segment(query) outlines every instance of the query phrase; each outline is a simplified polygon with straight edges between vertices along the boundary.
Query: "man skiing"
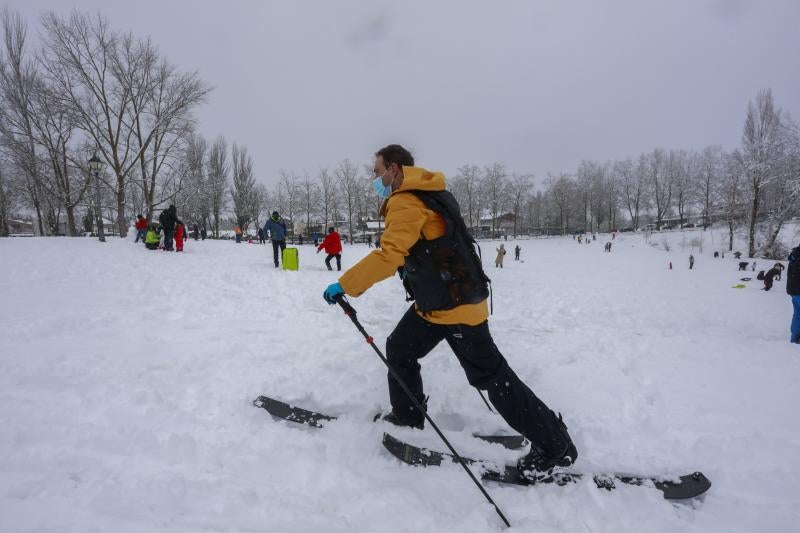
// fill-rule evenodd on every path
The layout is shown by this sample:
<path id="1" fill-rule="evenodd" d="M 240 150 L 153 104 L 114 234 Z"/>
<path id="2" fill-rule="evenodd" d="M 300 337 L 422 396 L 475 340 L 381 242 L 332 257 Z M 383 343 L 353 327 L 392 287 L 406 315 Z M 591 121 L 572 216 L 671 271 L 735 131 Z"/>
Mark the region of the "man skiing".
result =
<path id="1" fill-rule="evenodd" d="M 317 253 L 324 249 L 327 255 L 325 263 L 328 270 L 332 270 L 331 263 L 330 265 L 331 259 L 336 258 L 337 271 L 341 271 L 341 256 L 342 248 L 340 236 L 332 226 L 328 230 L 328 234 L 322 242 L 317 248 Z"/>
<path id="2" fill-rule="evenodd" d="M 446 340 L 464 370 L 471 385 L 488 392 L 489 400 L 510 426 L 530 440 L 532 450 L 517 462 L 522 475 L 533 481 L 548 478 L 555 467 L 569 466 L 577 459 L 577 451 L 560 416 L 556 416 L 516 375 L 494 343 L 488 327 L 488 281 L 455 199 L 446 189 L 444 174 L 415 167 L 412 155 L 400 145 L 388 145 L 375 154 L 373 188 L 384 201 L 381 212 L 385 219 L 385 230 L 381 237 L 381 248 L 371 252 L 325 290 L 324 299 L 332 305 L 340 295 L 359 296 L 376 283 L 390 277 L 399 270 L 404 283 L 415 301 L 386 340 L 386 358 L 423 408 L 427 405 L 418 360 L 424 357 L 442 340 Z M 388 380 L 392 410 L 383 419 L 397 425 L 423 428 L 425 418 L 390 374 Z"/>

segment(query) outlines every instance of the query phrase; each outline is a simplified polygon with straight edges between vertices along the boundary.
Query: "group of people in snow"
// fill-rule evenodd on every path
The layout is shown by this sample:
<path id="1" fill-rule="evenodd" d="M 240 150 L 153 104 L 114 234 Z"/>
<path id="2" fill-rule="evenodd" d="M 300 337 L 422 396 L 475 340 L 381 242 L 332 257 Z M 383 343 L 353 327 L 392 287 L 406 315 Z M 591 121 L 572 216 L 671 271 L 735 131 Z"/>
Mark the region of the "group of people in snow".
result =
<path id="1" fill-rule="evenodd" d="M 182 252 L 188 236 L 187 228 L 177 216 L 177 208 L 171 205 L 160 213 L 158 223 L 149 221 L 142 214 L 138 214 L 135 224 L 136 236 L 135 242 L 143 241 L 146 248 L 152 250 L 160 250 Z M 205 241 L 206 233 L 204 227 L 201 232 L 195 223 L 193 230 L 194 240 L 201 236 Z"/>

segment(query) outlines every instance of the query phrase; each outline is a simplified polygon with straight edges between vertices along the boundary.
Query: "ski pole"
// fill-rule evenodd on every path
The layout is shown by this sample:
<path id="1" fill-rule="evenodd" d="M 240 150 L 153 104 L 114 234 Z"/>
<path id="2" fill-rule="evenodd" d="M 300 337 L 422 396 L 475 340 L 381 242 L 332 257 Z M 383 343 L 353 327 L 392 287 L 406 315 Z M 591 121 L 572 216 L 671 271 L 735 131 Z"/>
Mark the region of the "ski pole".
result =
<path id="1" fill-rule="evenodd" d="M 483 401 L 489 410 L 490 412 L 494 413 L 494 411 L 484 396 L 481 390 L 476 388 L 476 389 L 480 396 Z"/>
<path id="2" fill-rule="evenodd" d="M 419 411 L 423 413 L 426 419 L 434 429 L 438 435 L 487 500 L 494 508 L 504 523 L 506 527 L 511 527 L 510 523 L 499 507 L 485 489 L 465 463 L 462 458 L 444 435 L 436 424 L 418 400 L 412 393 L 403 380 L 391 365 L 381 351 L 374 342 L 373 338 L 367 333 L 357 318 L 355 309 L 348 302 L 343 295 L 339 295 L 334 300 L 340 305 L 344 312 L 351 320 L 388 369 L 393 378 L 397 381 L 401 388 Z"/>

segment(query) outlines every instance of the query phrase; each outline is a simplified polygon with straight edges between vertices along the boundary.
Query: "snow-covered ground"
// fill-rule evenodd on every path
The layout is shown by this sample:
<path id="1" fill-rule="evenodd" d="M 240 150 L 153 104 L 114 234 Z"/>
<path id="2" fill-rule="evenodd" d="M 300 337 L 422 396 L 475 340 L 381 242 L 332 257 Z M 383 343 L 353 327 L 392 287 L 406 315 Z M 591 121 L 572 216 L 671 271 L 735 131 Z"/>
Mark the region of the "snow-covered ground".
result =
<path id="1" fill-rule="evenodd" d="M 150 252 L 126 239 L 0 239 L 0 532 L 353 532 L 500 531 L 500 519 L 456 465 L 422 471 L 399 463 L 379 445 L 384 426 L 368 422 L 387 402 L 385 369 L 344 315 L 321 300 L 323 288 L 336 279 L 310 245 L 302 246 L 300 272 L 277 271 L 271 264 L 271 247 L 224 241 L 188 242 L 185 254 Z M 508 255 L 505 269 L 486 268 L 494 282 L 494 314 L 489 321 L 497 344 L 521 377 L 553 408 L 563 413 L 580 453 L 577 469 L 676 474 L 702 470 L 714 484 L 702 503 L 672 505 L 655 491 L 626 486 L 608 494 L 589 485 L 527 488 L 486 485 L 517 531 L 593 531 L 784 532 L 800 530 L 800 452 L 800 351 L 788 342 L 791 305 L 782 280 L 767 294 L 759 281 L 741 282 L 734 258 L 712 259 L 707 243 L 692 272 L 688 270 L 688 248 L 656 249 L 640 235 L 620 234 L 610 255 L 602 250 L 606 235 L 589 245 L 577 245 L 570 237 L 521 241 L 523 263 Z M 507 429 L 502 420 L 488 411 L 445 345 L 439 347 L 422 362 L 430 411 L 463 453 L 513 461 L 515 453 L 471 439 L 471 432 Z M 371 335 L 384 339 L 406 308 L 402 287 L 397 279 L 386 281 L 352 302 Z M 274 420 L 250 404 L 261 393 L 342 416 L 319 432 Z M 393 432 L 412 442 L 443 449 L 432 430 Z M 369 250 L 361 245 L 345 248 L 344 263 L 348 267 Z M 483 243 L 484 257 L 493 258 L 494 243 Z"/>

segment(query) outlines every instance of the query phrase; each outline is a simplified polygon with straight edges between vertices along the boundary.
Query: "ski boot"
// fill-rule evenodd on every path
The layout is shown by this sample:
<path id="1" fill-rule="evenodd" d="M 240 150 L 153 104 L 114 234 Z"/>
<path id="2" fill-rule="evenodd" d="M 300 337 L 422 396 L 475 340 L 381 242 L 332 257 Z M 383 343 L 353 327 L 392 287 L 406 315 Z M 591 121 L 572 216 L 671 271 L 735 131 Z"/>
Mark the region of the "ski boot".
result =
<path id="1" fill-rule="evenodd" d="M 566 445 L 563 452 L 555 456 L 547 454 L 533 443 L 531 445 L 531 451 L 526 455 L 520 458 L 517 463 L 517 468 L 521 476 L 530 483 L 545 482 L 551 481 L 554 473 L 560 468 L 570 467 L 574 463 L 578 456 L 577 450 L 568 433 L 566 426 L 563 422 L 560 414 L 556 420 L 562 434 L 566 441 Z"/>
<path id="2" fill-rule="evenodd" d="M 420 415 L 415 407 L 411 410 L 408 414 L 399 414 L 393 410 L 384 415 L 380 412 L 376 414 L 373 420 L 377 421 L 380 419 L 399 427 L 409 427 L 422 430 L 424 427 L 425 418 L 424 413 Z M 427 410 L 427 405 L 428 397 L 426 397 L 421 401 L 423 409 Z"/>

